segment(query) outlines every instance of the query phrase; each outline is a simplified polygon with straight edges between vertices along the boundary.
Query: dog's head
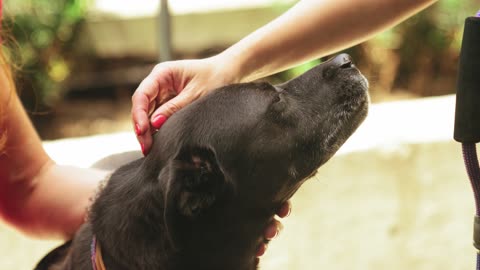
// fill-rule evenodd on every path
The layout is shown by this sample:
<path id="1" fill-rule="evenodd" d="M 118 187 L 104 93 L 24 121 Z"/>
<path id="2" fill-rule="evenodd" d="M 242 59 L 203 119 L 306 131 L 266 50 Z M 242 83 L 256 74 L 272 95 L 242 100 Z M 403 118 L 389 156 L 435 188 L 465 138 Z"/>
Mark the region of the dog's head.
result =
<path id="1" fill-rule="evenodd" d="M 170 241 L 179 253 L 193 257 L 195 262 L 202 261 L 206 269 L 215 269 L 216 264 L 221 269 L 243 269 L 240 264 L 253 265 L 256 244 L 262 240 L 262 230 L 279 205 L 291 197 L 303 182 L 334 154 L 365 118 L 368 106 L 367 83 L 348 55 L 342 54 L 312 69 L 299 77 L 275 87 L 267 83 L 246 83 L 226 86 L 200 99 L 173 115 L 154 136 L 154 144 L 150 153 L 136 169 L 134 180 L 145 186 L 158 186 L 157 195 L 163 201 L 159 211 L 163 211 L 163 221 Z M 147 215 L 150 222 L 158 215 Z M 150 202 L 144 202 L 144 206 L 152 206 Z M 227 258 L 220 264 L 219 258 Z"/>
<path id="2" fill-rule="evenodd" d="M 192 220 L 201 220 L 203 215 L 213 222 L 221 212 L 224 218 L 229 211 L 253 216 L 272 215 L 277 207 L 291 196 L 304 181 L 332 156 L 365 118 L 368 106 L 367 83 L 348 55 L 342 54 L 312 69 L 299 77 L 275 87 L 267 83 L 248 83 L 227 86 L 196 102 L 172 116 L 156 135 L 152 152 L 146 159 L 148 166 L 158 168 L 159 184 L 165 185 L 167 210 L 167 216 L 186 219 L 191 224 Z"/>

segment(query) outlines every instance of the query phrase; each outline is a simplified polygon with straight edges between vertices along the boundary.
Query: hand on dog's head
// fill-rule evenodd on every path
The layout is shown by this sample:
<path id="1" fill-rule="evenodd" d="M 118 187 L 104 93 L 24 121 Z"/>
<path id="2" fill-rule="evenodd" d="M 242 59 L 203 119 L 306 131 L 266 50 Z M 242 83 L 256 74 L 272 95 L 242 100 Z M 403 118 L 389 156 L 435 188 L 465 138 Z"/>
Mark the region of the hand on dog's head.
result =
<path id="1" fill-rule="evenodd" d="M 91 231 L 99 240 L 108 263 L 120 269 L 218 269 L 245 270 L 255 269 L 255 250 L 263 240 L 263 231 L 280 205 L 292 196 L 302 183 L 333 155 L 364 119 L 368 108 L 367 82 L 345 54 L 339 56 L 314 68 L 297 78 L 275 87 L 267 83 L 249 83 L 226 86 L 195 102 L 173 115 L 154 136 L 154 144 L 148 156 L 124 166 L 115 172 L 92 208 Z"/>

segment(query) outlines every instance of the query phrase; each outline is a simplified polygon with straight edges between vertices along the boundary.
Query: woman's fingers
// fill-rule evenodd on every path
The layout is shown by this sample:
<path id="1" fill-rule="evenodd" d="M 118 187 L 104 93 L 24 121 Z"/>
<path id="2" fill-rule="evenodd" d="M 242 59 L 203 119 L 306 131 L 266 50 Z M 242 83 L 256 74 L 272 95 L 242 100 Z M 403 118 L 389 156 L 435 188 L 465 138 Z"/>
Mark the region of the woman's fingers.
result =
<path id="1" fill-rule="evenodd" d="M 283 226 L 281 222 L 274 218 L 267 227 L 264 232 L 264 238 L 269 241 L 273 239 L 278 236 L 280 232 L 283 228 Z M 286 201 L 285 203 L 281 205 L 276 214 L 281 218 L 287 217 L 290 214 L 291 210 L 291 205 L 290 201 Z M 263 243 L 258 247 L 256 256 L 259 257 L 263 255 L 266 251 L 267 247 L 267 243 Z"/>
<path id="2" fill-rule="evenodd" d="M 278 210 L 276 214 L 281 218 L 288 217 L 290 215 L 291 209 L 291 203 L 290 201 L 286 201 L 286 202 L 282 204 L 280 208 Z"/>
<path id="3" fill-rule="evenodd" d="M 275 219 L 273 219 L 273 220 L 268 226 L 266 230 L 264 235 L 265 239 L 270 240 L 274 239 L 280 232 L 283 228 L 283 226 L 281 222 Z"/>
<path id="4" fill-rule="evenodd" d="M 149 151 L 152 144 L 152 140 L 151 135 L 153 131 L 151 127 L 149 114 L 154 111 L 158 100 L 170 95 L 171 97 L 172 87 L 172 81 L 171 72 L 167 65 L 157 65 L 152 71 L 139 85 L 132 97 L 132 107 L 131 111 L 133 127 L 143 153 L 145 156 Z"/>
<path id="5" fill-rule="evenodd" d="M 214 89 L 227 83 L 225 77 L 216 70 L 216 64 L 212 63 L 212 59 L 204 59 L 200 60 L 183 60 L 163 63 L 156 65 L 150 74 L 142 81 L 132 97 L 132 123 L 139 142 L 142 148 L 143 153 L 147 154 L 150 150 L 152 143 L 151 135 L 155 130 L 160 129 L 170 116 L 205 94 Z"/>

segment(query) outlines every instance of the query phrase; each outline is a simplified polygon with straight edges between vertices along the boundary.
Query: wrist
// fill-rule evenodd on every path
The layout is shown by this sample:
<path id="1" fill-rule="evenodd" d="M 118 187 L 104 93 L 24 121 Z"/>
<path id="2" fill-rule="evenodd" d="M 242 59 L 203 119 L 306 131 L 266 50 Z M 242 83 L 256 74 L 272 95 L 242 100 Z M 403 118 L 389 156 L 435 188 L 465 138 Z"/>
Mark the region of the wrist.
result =
<path id="1" fill-rule="evenodd" d="M 213 57 L 215 62 L 215 67 L 220 70 L 221 74 L 225 81 L 225 84 L 237 83 L 248 82 L 257 79 L 256 77 L 252 76 L 253 75 L 249 66 L 249 62 L 247 53 L 240 51 L 234 46 L 227 49 L 221 53 Z"/>

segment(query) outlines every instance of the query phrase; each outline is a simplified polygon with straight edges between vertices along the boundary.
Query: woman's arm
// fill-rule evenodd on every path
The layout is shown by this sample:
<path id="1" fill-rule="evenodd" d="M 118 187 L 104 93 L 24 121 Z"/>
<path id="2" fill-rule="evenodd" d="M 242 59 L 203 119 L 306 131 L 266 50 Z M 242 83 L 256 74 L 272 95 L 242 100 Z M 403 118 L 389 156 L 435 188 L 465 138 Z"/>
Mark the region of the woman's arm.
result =
<path id="1" fill-rule="evenodd" d="M 312 59 L 327 55 L 359 43 L 396 24 L 432 4 L 436 0 L 303 0 L 276 19 L 249 35 L 223 52 L 210 58 L 167 62 L 158 64 L 139 86 L 132 98 L 132 119 L 137 138 L 145 155 L 149 151 L 152 142 L 151 133 L 162 126 L 168 117 L 198 98 L 223 85 L 254 80 L 278 72 Z"/>
<path id="2" fill-rule="evenodd" d="M 219 55 L 220 58 L 232 68 L 234 80 L 241 81 L 251 81 L 293 67 L 306 61 L 327 55 L 360 43 L 370 38 L 374 35 L 397 24 L 435 2 L 434 0 L 303 0 L 273 21 L 249 35 Z"/>
<path id="3" fill-rule="evenodd" d="M 4 63 L 0 68 L 0 132 L 6 135 L 5 145 L 0 148 L 0 217 L 20 230 L 29 234 L 39 237 L 59 237 L 66 238 L 72 235 L 82 223 L 88 203 L 88 199 L 93 192 L 98 182 L 105 176 L 106 172 L 89 169 L 76 168 L 58 165 L 50 159 L 44 150 L 40 139 L 28 118 L 15 92 L 14 86 L 8 74 L 8 67 Z"/>

